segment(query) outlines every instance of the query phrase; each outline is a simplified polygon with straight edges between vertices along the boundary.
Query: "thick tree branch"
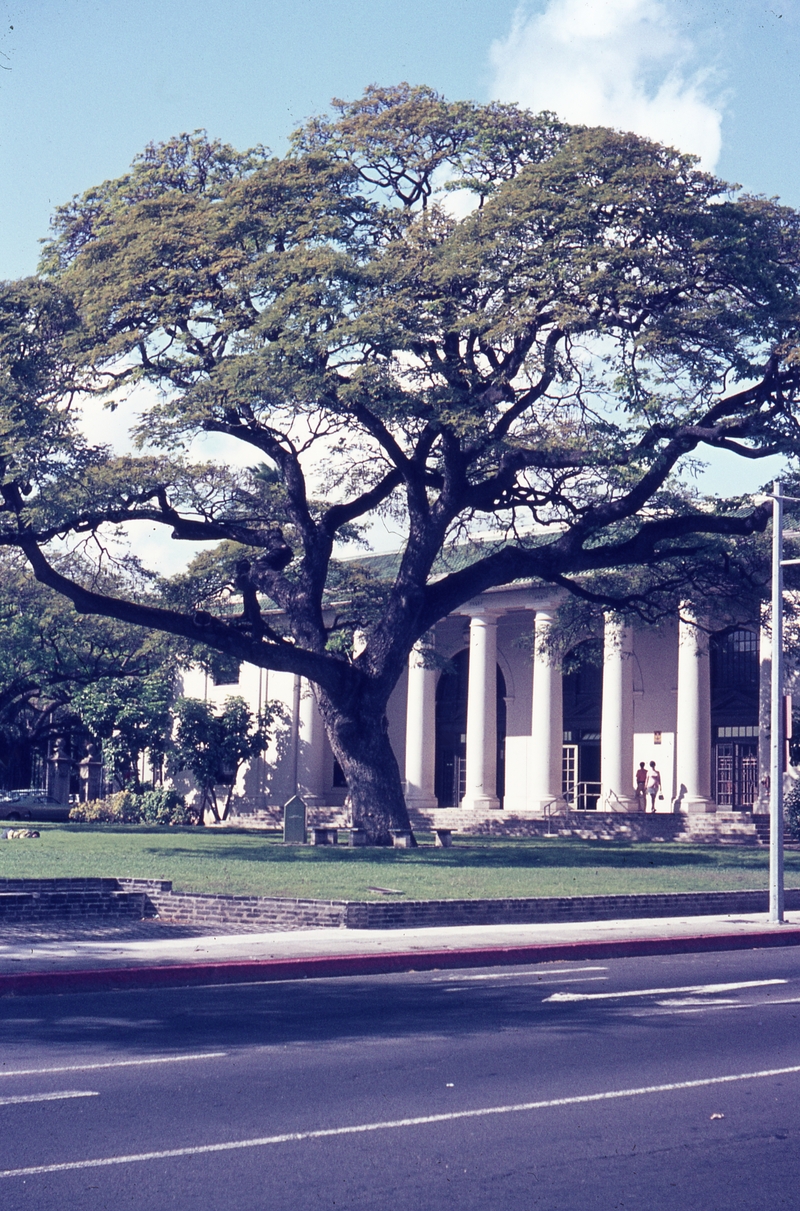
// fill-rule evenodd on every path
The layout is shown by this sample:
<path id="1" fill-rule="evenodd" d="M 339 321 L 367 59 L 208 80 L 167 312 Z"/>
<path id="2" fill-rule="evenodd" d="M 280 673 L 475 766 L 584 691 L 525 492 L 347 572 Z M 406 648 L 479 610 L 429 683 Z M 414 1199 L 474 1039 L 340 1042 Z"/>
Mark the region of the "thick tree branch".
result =
<path id="1" fill-rule="evenodd" d="M 695 534 L 699 536 L 732 536 L 747 537 L 765 530 L 771 517 L 771 504 L 757 507 L 745 517 L 702 516 L 698 514 L 644 522 L 635 535 L 620 542 L 610 542 L 586 548 L 575 546 L 571 533 L 540 547 L 525 549 L 508 546 L 428 586 L 419 622 L 420 635 L 464 602 L 494 586 L 525 578 L 539 579 L 545 583 L 563 582 L 565 577 L 587 572 L 641 566 L 674 558 L 675 552 L 665 544 Z"/>
<path id="2" fill-rule="evenodd" d="M 231 624 L 204 612 L 197 612 L 191 616 L 175 611 L 114 597 L 88 589 L 58 572 L 48 561 L 33 538 L 23 536 L 17 543 L 25 554 L 37 579 L 70 600 L 78 612 L 114 618 L 138 626 L 160 631 L 209 646 L 260 667 L 298 674 L 329 688 L 337 688 L 347 673 L 347 666 L 333 657 L 315 653 L 285 641 L 281 643 L 259 641 L 248 637 Z"/>

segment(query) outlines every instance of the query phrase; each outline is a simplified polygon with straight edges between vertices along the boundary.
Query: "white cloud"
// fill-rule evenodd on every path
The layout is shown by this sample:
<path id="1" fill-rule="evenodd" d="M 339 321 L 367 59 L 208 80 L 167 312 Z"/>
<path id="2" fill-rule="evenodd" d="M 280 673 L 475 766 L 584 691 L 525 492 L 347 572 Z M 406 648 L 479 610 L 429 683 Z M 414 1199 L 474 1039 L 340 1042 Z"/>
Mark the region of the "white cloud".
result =
<path id="1" fill-rule="evenodd" d="M 491 60 L 494 71 L 492 95 L 501 101 L 516 102 L 535 111 L 552 110 L 565 120 L 590 125 L 604 125 L 631 131 L 700 156 L 703 168 L 713 170 L 720 152 L 722 114 L 719 99 L 711 96 L 711 73 L 697 68 L 691 41 L 677 29 L 666 5 L 659 0 L 548 0 L 543 10 L 532 15 L 519 8 L 508 37 L 491 45 Z"/>

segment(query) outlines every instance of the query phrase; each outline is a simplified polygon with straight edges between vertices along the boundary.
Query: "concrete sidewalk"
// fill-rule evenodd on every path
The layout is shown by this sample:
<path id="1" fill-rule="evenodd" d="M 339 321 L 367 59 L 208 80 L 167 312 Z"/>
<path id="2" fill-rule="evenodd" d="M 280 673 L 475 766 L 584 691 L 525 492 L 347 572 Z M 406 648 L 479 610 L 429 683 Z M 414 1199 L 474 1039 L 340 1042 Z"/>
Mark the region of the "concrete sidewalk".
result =
<path id="1" fill-rule="evenodd" d="M 783 925 L 770 924 L 762 914 L 516 925 L 467 926 L 400 930 L 317 929 L 286 932 L 207 935 L 152 922 L 137 923 L 126 928 L 75 926 L 66 921 L 45 931 L 19 926 L 0 945 L 0 996 L 130 988 L 177 987 L 534 963 L 558 961 L 800 945 L 800 912 L 791 912 Z"/>

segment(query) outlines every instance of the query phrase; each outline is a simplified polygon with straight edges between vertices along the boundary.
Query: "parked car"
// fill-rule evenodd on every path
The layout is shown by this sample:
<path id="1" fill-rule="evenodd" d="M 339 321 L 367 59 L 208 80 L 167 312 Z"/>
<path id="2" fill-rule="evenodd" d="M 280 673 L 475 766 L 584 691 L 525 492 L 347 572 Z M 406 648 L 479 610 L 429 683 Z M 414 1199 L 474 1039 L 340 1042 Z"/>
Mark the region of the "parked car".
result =
<path id="1" fill-rule="evenodd" d="M 30 820 L 46 822 L 51 821 L 67 821 L 69 816 L 69 804 L 59 803 L 44 791 L 32 789 L 23 789 L 0 793 L 0 819 L 10 821 Z"/>

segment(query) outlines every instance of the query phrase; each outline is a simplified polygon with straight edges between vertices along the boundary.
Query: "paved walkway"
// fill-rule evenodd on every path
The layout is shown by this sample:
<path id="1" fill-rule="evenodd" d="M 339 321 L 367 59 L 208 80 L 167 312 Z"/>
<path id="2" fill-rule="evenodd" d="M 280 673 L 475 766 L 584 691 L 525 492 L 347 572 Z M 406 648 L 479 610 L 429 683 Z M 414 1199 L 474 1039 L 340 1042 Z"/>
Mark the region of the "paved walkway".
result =
<path id="1" fill-rule="evenodd" d="M 784 925 L 770 924 L 763 914 L 670 918 L 548 924 L 477 926 L 395 930 L 302 930 L 289 932 L 208 934 L 192 928 L 147 921 L 118 926 L 82 924 L 18 925 L 5 930 L 0 949 L 0 994 L 236 982 L 458 967 L 489 966 L 557 960 L 800 944 L 800 913 L 792 912 Z"/>

